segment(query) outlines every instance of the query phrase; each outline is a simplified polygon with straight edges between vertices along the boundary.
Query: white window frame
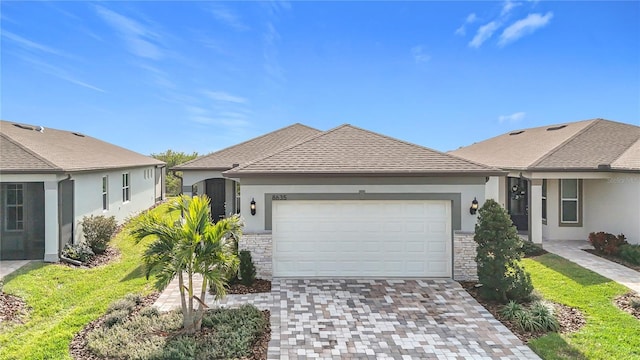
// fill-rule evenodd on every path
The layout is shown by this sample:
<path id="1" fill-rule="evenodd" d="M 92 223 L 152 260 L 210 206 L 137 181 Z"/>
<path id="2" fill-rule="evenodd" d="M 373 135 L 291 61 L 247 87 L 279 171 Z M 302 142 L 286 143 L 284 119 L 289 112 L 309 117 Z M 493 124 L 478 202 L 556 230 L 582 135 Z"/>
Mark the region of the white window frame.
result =
<path id="1" fill-rule="evenodd" d="M 25 214 L 24 211 L 24 185 L 16 183 L 8 183 L 5 188 L 5 199 L 4 203 L 5 221 L 5 231 L 10 232 L 20 232 L 24 231 Z M 15 220 L 10 222 L 9 215 L 9 208 L 14 208 L 16 216 Z M 16 202 L 10 204 L 8 195 L 10 191 L 16 192 L 15 196 Z M 19 202 L 18 192 L 22 193 L 21 200 L 23 201 Z M 9 223 L 13 223 L 16 228 L 9 228 Z M 18 209 L 20 209 L 21 218 L 18 217 Z M 11 189 L 10 187 L 15 187 Z"/>
<path id="2" fill-rule="evenodd" d="M 582 216 L 580 209 L 581 203 L 581 194 L 582 188 L 580 179 L 560 179 L 559 194 L 560 199 L 559 214 L 560 225 L 576 226 L 580 226 L 582 222 L 581 216 Z M 572 221 L 564 220 L 564 206 L 565 202 L 576 202 L 576 220 Z M 564 197 L 563 192 L 564 181 L 576 181 L 576 198 L 570 198 Z"/>
<path id="3" fill-rule="evenodd" d="M 122 174 L 122 197 L 123 203 L 129 202 L 131 197 L 130 188 L 130 173 L 127 172 Z"/>
<path id="4" fill-rule="evenodd" d="M 240 190 L 241 192 L 240 183 L 236 181 L 235 183 L 234 181 L 235 187 L 235 213 L 238 214 L 240 213 L 241 207 L 241 195 Z"/>
<path id="5" fill-rule="evenodd" d="M 547 180 L 543 178 L 542 185 L 542 193 L 541 197 L 542 201 L 542 220 L 543 224 L 547 224 L 548 211 L 547 202 L 547 190 L 548 192 L 547 184 Z"/>
<path id="6" fill-rule="evenodd" d="M 108 175 L 104 175 L 102 178 L 102 205 L 103 211 L 108 211 L 109 209 L 109 182 Z"/>

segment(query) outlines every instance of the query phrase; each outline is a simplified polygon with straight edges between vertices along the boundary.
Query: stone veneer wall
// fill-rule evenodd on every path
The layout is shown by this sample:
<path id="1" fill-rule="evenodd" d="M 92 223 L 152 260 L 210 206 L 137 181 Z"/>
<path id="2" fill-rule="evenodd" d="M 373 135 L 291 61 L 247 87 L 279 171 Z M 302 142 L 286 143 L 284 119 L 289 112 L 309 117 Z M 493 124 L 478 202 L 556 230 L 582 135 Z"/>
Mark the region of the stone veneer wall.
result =
<path id="1" fill-rule="evenodd" d="M 476 252 L 476 244 L 474 240 L 474 232 L 466 232 L 456 231 L 454 234 L 453 244 L 454 252 L 454 280 L 463 281 L 478 281 L 477 272 L 477 264 L 475 260 Z"/>
<path id="2" fill-rule="evenodd" d="M 453 243 L 454 251 L 454 280 L 464 281 L 477 280 L 477 266 L 475 261 L 476 251 L 476 244 L 473 238 L 475 233 L 463 232 L 454 232 L 454 239 Z M 272 233 L 261 233 L 259 234 L 243 234 L 239 243 L 239 250 L 250 250 L 256 269 L 258 278 L 272 280 Z"/>
<path id="3" fill-rule="evenodd" d="M 272 233 L 260 233 L 258 234 L 243 234 L 239 242 L 239 251 L 246 250 L 251 252 L 253 262 L 256 268 L 257 278 L 268 280 L 272 279 Z"/>

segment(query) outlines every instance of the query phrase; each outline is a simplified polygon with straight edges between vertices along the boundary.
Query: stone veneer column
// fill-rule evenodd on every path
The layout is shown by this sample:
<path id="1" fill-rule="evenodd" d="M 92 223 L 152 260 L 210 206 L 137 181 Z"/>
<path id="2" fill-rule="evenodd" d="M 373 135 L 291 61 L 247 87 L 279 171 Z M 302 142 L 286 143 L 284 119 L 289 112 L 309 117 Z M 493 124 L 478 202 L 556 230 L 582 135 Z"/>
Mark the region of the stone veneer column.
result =
<path id="1" fill-rule="evenodd" d="M 272 279 L 272 233 L 257 233 L 255 234 L 243 234 L 239 242 L 239 251 L 246 250 L 251 252 L 253 262 L 256 268 L 257 278 L 268 280 Z"/>
<path id="2" fill-rule="evenodd" d="M 478 280 L 477 273 L 477 264 L 475 260 L 476 252 L 476 244 L 474 240 L 474 232 L 468 232 L 456 231 L 453 238 L 454 256 L 453 262 L 454 264 L 454 272 L 453 276 L 454 280 L 463 281 L 474 281 Z"/>

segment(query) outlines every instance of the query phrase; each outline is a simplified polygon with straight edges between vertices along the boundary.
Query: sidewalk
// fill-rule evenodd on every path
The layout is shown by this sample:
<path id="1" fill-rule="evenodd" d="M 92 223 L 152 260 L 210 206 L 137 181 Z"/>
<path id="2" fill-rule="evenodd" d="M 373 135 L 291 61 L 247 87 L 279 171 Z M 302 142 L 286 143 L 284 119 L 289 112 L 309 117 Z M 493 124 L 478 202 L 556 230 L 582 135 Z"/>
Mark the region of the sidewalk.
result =
<path id="1" fill-rule="evenodd" d="M 615 263 L 582 250 L 583 249 L 591 249 L 592 247 L 587 241 L 577 240 L 571 240 L 569 241 L 543 241 L 543 248 L 547 251 L 556 254 L 581 266 L 619 283 L 627 287 L 640 294 L 640 272 L 628 268 L 622 265 Z"/>
<path id="2" fill-rule="evenodd" d="M 5 278 L 8 275 L 17 270 L 32 261 L 30 260 L 14 260 L 8 261 L 2 260 L 4 261 L 0 261 L 0 280 Z"/>

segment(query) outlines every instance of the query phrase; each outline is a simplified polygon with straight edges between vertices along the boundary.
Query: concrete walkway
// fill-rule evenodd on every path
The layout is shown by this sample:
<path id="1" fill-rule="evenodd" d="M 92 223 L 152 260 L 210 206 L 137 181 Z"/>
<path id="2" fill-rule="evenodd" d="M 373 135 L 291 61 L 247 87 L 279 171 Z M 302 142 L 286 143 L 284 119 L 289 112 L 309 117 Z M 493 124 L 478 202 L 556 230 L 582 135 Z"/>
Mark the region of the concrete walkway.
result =
<path id="1" fill-rule="evenodd" d="M 582 250 L 583 249 L 590 249 L 594 248 L 586 241 L 580 240 L 572 240 L 570 241 L 543 241 L 543 248 L 549 252 L 556 254 L 581 266 L 619 283 L 627 287 L 640 294 L 640 272 L 631 269 L 619 264 L 615 263 Z"/>
<path id="2" fill-rule="evenodd" d="M 8 275 L 17 270 L 32 261 L 30 260 L 14 260 L 8 261 L 2 260 L 4 261 L 0 261 L 0 280 L 5 278 Z"/>

